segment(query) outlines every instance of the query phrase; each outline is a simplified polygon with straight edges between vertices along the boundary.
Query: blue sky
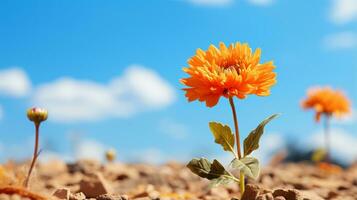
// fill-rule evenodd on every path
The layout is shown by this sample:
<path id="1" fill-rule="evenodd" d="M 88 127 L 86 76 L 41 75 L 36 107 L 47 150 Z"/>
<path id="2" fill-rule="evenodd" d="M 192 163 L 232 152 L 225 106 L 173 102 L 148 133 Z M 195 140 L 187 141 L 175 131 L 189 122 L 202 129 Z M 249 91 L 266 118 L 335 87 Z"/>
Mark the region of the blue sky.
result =
<path id="1" fill-rule="evenodd" d="M 194 155 L 221 156 L 221 150 L 214 143 L 207 124 L 213 120 L 232 124 L 231 113 L 226 99 L 221 99 L 219 105 L 210 109 L 198 102 L 187 103 L 179 79 L 186 76 L 181 70 L 197 48 L 205 49 L 211 44 L 239 42 L 248 42 L 252 48 L 261 47 L 263 61 L 273 60 L 277 67 L 278 84 L 273 87 L 271 97 L 250 96 L 247 100 L 236 102 L 243 137 L 263 119 L 272 113 L 283 113 L 281 117 L 270 124 L 264 137 L 274 146 L 276 140 L 297 139 L 303 147 L 321 127 L 313 122 L 313 113 L 300 110 L 299 102 L 304 96 L 307 88 L 316 85 L 328 85 L 345 90 L 354 103 L 357 99 L 357 0 L 304 1 L 260 0 L 210 0 L 96 1 L 92 0 L 72 1 L 14 1 L 6 0 L 0 2 L 0 114 L 0 159 L 13 158 L 24 158 L 32 152 L 33 127 L 25 115 L 25 109 L 34 105 L 49 107 L 49 121 L 43 124 L 41 136 L 43 151 L 73 157 L 73 147 L 84 154 L 90 152 L 97 153 L 109 147 L 117 148 L 119 160 L 143 160 L 152 159 L 163 160 L 175 158 L 185 160 Z M 350 136 L 357 142 L 356 124 L 352 118 L 333 125 Z"/>

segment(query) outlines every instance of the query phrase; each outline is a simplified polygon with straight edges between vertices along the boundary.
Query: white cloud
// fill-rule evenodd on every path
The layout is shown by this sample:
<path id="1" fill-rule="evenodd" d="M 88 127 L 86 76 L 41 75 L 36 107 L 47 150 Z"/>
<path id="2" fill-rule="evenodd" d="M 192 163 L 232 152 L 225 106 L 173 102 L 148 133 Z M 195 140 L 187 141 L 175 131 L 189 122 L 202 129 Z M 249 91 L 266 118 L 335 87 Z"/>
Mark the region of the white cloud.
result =
<path id="1" fill-rule="evenodd" d="M 41 137 L 39 146 L 41 151 L 39 157 L 39 161 L 44 163 L 55 160 L 61 160 L 67 162 L 71 162 L 75 161 L 79 159 L 93 159 L 102 162 L 105 158 L 105 153 L 109 148 L 108 146 L 94 139 L 90 138 L 83 138 L 79 135 L 72 133 L 69 135 L 71 136 L 70 141 L 66 141 L 72 143 L 73 149 L 69 149 L 72 151 L 58 151 L 50 148 L 52 146 L 46 146 L 46 137 Z M 24 140 L 13 143 L 2 143 L 0 140 L 0 161 L 12 160 L 21 161 L 27 160 L 32 158 L 33 154 L 34 142 L 34 135 L 26 138 Z"/>
<path id="2" fill-rule="evenodd" d="M 73 148 L 72 151 L 66 153 L 64 152 L 56 151 L 45 148 L 41 153 L 39 157 L 39 161 L 44 163 L 55 160 L 61 160 L 67 162 L 73 162 L 78 160 L 85 159 L 95 160 L 101 162 L 105 162 L 105 154 L 108 149 L 111 149 L 106 144 L 98 141 L 93 138 L 83 138 L 79 135 L 75 133 L 70 133 L 70 141 Z"/>
<path id="3" fill-rule="evenodd" d="M 158 127 L 160 132 L 169 136 L 175 139 L 181 140 L 186 138 L 188 136 L 189 132 L 187 126 L 185 125 L 170 119 L 162 119 L 159 123 Z"/>
<path id="4" fill-rule="evenodd" d="M 357 47 L 357 34 L 352 32 L 341 32 L 339 33 L 333 34 L 326 36 L 324 40 L 324 44 L 327 49 L 333 50 L 348 49 Z"/>
<path id="5" fill-rule="evenodd" d="M 357 19 L 357 0 L 333 0 L 332 8 L 330 14 L 331 21 L 337 24 L 345 24 L 352 21 Z"/>
<path id="6" fill-rule="evenodd" d="M 1 70 L 0 73 L 0 95 L 6 95 L 14 97 L 22 97 L 28 95 L 31 89 L 31 84 L 26 73 L 21 69 L 19 68 L 8 68 L 10 69 Z"/>
<path id="7" fill-rule="evenodd" d="M 175 98 L 175 94 L 174 90 L 170 84 L 160 77 L 157 73 L 152 70 L 143 67 L 138 65 L 133 65 L 128 68 L 123 76 L 124 77 L 119 77 L 113 80 L 111 84 L 111 89 L 118 95 L 122 95 L 125 97 L 130 98 L 131 96 L 130 102 L 135 102 L 142 103 L 146 106 L 153 107 L 159 107 L 166 106 L 172 103 Z"/>
<path id="8" fill-rule="evenodd" d="M 132 162 L 139 162 L 153 164 L 161 164 L 168 160 L 168 158 L 161 150 L 154 148 L 149 148 L 147 149 L 146 149 L 137 153 L 135 153 L 129 161 Z"/>
<path id="9" fill-rule="evenodd" d="M 29 159 L 33 156 L 34 140 L 34 135 L 29 136 L 31 137 L 25 137 L 20 140 L 15 141 L 17 142 L 12 143 L 6 142 L 0 143 L 0 160 L 5 161 L 10 160 L 21 161 Z M 39 146 L 42 147 L 42 145 L 41 140 Z"/>
<path id="10" fill-rule="evenodd" d="M 343 161 L 341 162 L 351 163 L 357 159 L 357 152 L 356 150 L 357 138 L 352 135 L 344 130 L 340 129 L 331 129 L 330 133 L 331 157 L 337 159 Z M 317 147 L 324 147 L 325 142 L 324 138 L 324 134 L 322 130 L 319 131 L 313 134 L 308 144 L 313 150 Z"/>
<path id="11" fill-rule="evenodd" d="M 186 0 L 189 2 L 196 5 L 203 6 L 225 6 L 229 5 L 235 1 L 233 0 Z"/>
<path id="12" fill-rule="evenodd" d="M 274 0 L 248 0 L 248 2 L 250 2 L 252 4 L 259 6 L 267 6 L 272 4 L 273 2 L 274 4 Z"/>
<path id="13" fill-rule="evenodd" d="M 106 149 L 110 149 L 103 144 L 95 140 L 85 139 L 86 140 L 79 141 L 75 146 L 74 152 L 74 156 L 76 160 L 81 159 L 92 159 L 100 161 L 104 161 Z"/>
<path id="14" fill-rule="evenodd" d="M 192 158 L 189 154 L 180 152 L 176 152 L 162 151 L 164 150 L 156 147 L 146 147 L 148 148 L 137 150 L 132 150 L 128 152 L 122 154 L 122 158 L 121 156 L 120 159 L 126 162 L 133 163 L 143 163 L 154 164 L 156 165 L 161 164 L 172 161 L 176 162 L 185 163 Z"/>
<path id="15" fill-rule="evenodd" d="M 61 78 L 53 82 L 44 84 L 36 88 L 33 98 L 34 104 L 49 109 L 50 119 L 62 122 L 85 121 L 91 121 L 111 117 L 125 117 L 130 116 L 138 112 L 166 107 L 175 101 L 175 92 L 171 85 L 164 80 L 157 74 L 153 71 L 138 65 L 128 67 L 121 77 L 117 77 L 113 79 L 107 84 L 103 84 L 92 81 L 78 80 L 71 78 Z"/>

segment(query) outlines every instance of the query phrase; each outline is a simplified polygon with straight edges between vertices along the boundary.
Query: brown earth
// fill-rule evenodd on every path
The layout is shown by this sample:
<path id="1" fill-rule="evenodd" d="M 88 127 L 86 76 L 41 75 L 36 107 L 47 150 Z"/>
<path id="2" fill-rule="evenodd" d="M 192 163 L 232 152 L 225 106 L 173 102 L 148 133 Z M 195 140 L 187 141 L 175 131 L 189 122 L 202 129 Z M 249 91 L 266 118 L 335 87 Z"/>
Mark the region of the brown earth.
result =
<path id="1" fill-rule="evenodd" d="M 38 165 L 31 181 L 30 196 L 20 197 L 24 195 L 3 192 L 0 187 L 0 200 L 36 199 L 33 195 L 41 195 L 49 199 L 55 198 L 73 200 L 93 199 L 102 200 L 122 200 L 129 199 L 142 200 L 159 199 L 163 200 L 176 199 L 196 199 L 213 200 L 230 199 L 240 197 L 238 188 L 236 184 L 214 188 L 208 188 L 208 181 L 200 178 L 193 174 L 183 165 L 175 163 L 169 163 L 159 166 L 140 164 L 109 163 L 102 165 L 98 162 L 89 160 L 83 160 L 73 164 L 56 161 Z M 357 200 L 357 164 L 343 170 L 323 165 L 319 166 L 305 163 L 290 163 L 266 166 L 262 171 L 260 177 L 257 181 L 247 180 L 246 191 L 241 200 L 319 200 L 323 199 L 334 200 Z M 24 171 L 24 165 L 17 164 L 11 166 L 13 171 Z M 16 185 L 15 181 L 8 181 L 8 184 Z"/>

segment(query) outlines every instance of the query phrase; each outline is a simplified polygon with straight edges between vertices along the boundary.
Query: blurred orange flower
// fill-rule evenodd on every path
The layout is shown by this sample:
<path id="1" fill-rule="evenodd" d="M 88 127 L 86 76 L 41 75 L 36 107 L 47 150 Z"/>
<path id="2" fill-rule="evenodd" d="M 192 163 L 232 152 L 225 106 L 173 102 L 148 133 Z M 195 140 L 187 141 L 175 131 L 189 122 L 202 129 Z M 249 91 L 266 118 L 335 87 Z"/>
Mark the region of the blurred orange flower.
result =
<path id="1" fill-rule="evenodd" d="M 350 111 L 350 102 L 348 98 L 344 95 L 342 91 L 332 89 L 331 87 L 315 87 L 308 90 L 307 97 L 302 103 L 302 107 L 305 109 L 314 109 L 316 113 L 315 118 L 317 122 L 319 122 L 321 115 L 321 114 L 332 115 L 339 117 L 349 113 Z"/>
<path id="2" fill-rule="evenodd" d="M 317 167 L 323 172 L 330 174 L 337 174 L 342 172 L 343 170 L 340 166 L 324 162 L 321 162 L 317 164 Z"/>
<path id="3" fill-rule="evenodd" d="M 248 94 L 255 94 L 259 96 L 268 96 L 270 93 L 270 89 L 276 82 L 276 74 L 272 71 L 275 67 L 272 61 L 264 63 L 259 63 L 261 51 L 259 48 L 253 53 L 248 44 L 235 43 L 227 47 L 224 43 L 220 43 L 219 48 L 211 45 L 206 52 L 199 48 L 195 55 L 188 60 L 189 67 L 183 69 L 190 77 L 181 79 L 181 83 L 187 86 L 184 90 L 189 101 L 198 100 L 202 102 L 206 102 L 207 107 L 212 107 L 217 104 L 221 96 L 228 98 L 235 96 L 243 100 Z"/>

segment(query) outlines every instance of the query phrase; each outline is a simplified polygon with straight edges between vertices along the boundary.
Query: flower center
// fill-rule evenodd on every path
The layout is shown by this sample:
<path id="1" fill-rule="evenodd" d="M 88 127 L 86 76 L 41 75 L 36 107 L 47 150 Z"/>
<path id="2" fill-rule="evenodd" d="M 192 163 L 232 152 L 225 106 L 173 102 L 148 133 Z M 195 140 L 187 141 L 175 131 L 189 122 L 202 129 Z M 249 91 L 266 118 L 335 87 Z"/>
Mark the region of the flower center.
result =
<path id="1" fill-rule="evenodd" d="M 229 88 L 225 88 L 223 91 L 223 95 L 228 95 L 229 90 L 227 89 Z"/>
<path id="2" fill-rule="evenodd" d="M 242 64 L 236 60 L 232 59 L 225 59 L 220 62 L 222 63 L 219 63 L 219 67 L 220 65 L 223 69 L 228 70 L 233 70 L 237 71 L 238 74 L 240 70 L 238 69 L 241 69 Z"/>

